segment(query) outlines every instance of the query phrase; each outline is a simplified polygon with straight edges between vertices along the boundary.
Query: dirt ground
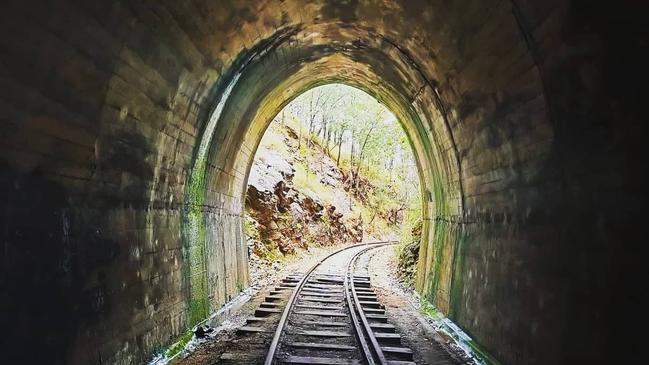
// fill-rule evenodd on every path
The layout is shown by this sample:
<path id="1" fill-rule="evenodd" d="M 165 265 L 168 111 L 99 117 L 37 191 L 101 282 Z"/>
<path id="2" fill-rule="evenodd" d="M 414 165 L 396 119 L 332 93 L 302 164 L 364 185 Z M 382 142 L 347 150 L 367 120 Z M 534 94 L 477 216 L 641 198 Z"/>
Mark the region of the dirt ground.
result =
<path id="1" fill-rule="evenodd" d="M 438 365 L 455 364 L 476 364 L 467 355 L 452 342 L 436 331 L 431 320 L 421 313 L 418 307 L 418 299 L 412 290 L 406 287 L 398 280 L 396 258 L 394 252 L 394 246 L 386 246 L 368 252 L 361 260 L 357 267 L 357 272 L 363 273 L 363 269 L 370 276 L 372 284 L 379 300 L 385 307 L 389 322 L 397 326 L 397 332 L 401 334 L 403 345 L 412 349 L 414 361 L 418 364 Z"/>

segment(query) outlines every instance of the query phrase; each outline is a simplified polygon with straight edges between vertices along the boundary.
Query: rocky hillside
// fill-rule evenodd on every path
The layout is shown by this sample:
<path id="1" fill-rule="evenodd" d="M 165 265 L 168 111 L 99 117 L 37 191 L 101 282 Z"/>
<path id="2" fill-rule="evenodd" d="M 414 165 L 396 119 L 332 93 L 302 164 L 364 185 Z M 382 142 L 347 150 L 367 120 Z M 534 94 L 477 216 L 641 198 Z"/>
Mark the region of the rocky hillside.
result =
<path id="1" fill-rule="evenodd" d="M 369 181 L 362 181 L 359 189 L 351 189 L 350 173 L 338 167 L 319 144 L 305 137 L 299 138 L 297 127 L 275 121 L 267 131 L 258 150 L 249 176 L 246 209 L 247 214 L 245 227 L 251 249 L 257 257 L 270 258 L 293 253 L 296 248 L 306 248 L 314 244 L 334 244 L 395 237 L 398 220 L 394 212 L 373 211 L 366 202 L 366 196 L 370 195 L 373 188 Z"/>

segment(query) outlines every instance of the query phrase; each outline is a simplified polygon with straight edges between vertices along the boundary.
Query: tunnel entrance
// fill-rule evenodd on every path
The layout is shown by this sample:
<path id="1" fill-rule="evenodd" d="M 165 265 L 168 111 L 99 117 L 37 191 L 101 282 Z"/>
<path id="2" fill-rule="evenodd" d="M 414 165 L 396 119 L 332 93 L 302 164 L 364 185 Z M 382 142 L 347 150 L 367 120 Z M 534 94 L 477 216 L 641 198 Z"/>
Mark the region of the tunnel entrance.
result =
<path id="1" fill-rule="evenodd" d="M 368 43 L 363 47 L 325 46 L 327 39 L 314 38 L 300 43 L 293 43 L 294 32 L 279 33 L 239 56 L 234 65 L 215 88 L 213 101 L 194 154 L 188 187 L 183 227 L 185 259 L 189 262 L 186 275 L 189 279 L 190 323 L 197 324 L 241 292 L 249 283 L 247 240 L 243 230 L 245 223 L 244 205 L 248 178 L 256 150 L 268 126 L 287 104 L 306 91 L 322 85 L 340 83 L 361 90 L 387 107 L 400 123 L 412 150 L 419 177 L 421 197 L 421 242 L 425 242 L 418 251 L 420 258 L 414 281 L 417 288 L 444 313 L 449 313 L 456 246 L 463 233 L 461 222 L 463 203 L 461 172 L 454 138 L 451 132 L 448 117 L 438 92 L 432 82 L 426 79 L 407 53 L 379 39 L 367 39 Z"/>
<path id="2" fill-rule="evenodd" d="M 422 195 L 422 242 L 430 242 L 420 250 L 421 257 L 416 284 L 444 311 L 448 311 L 454 254 L 458 235 L 462 234 L 458 224 L 463 204 L 457 157 L 445 114 L 439 106 L 440 99 L 434 88 L 408 60 L 407 55 L 395 58 L 390 52 L 399 50 L 388 45 L 386 49 L 368 47 L 346 50 L 334 48 L 320 49 L 316 39 L 297 47 L 289 42 L 290 36 L 280 34 L 239 57 L 237 64 L 218 86 L 216 96 L 195 155 L 188 190 L 188 201 L 183 229 L 186 244 L 185 249 L 190 265 L 192 308 L 198 308 L 192 322 L 196 323 L 238 293 L 248 282 L 247 268 L 242 263 L 247 251 L 243 226 L 246 184 L 256 149 L 269 123 L 292 100 L 305 91 L 319 85 L 334 83 L 343 83 L 366 92 L 391 110 L 402 125 L 412 148 L 419 173 Z M 305 54 L 312 54 L 313 59 L 304 63 Z M 278 52 L 283 55 L 281 59 L 271 56 Z M 278 71 L 269 74 L 269 68 Z"/>
<path id="3" fill-rule="evenodd" d="M 422 207 L 418 167 L 412 152 L 410 143 L 399 122 L 389 110 L 363 91 L 340 84 L 330 84 L 309 89 L 286 105 L 269 125 L 256 151 L 248 179 L 244 230 L 248 238 L 248 247 L 255 260 L 273 261 L 309 247 L 346 244 L 373 241 L 408 241 L 410 251 L 419 247 L 419 237 L 411 238 L 412 226 L 420 226 Z M 414 273 L 415 258 L 405 270 Z"/>

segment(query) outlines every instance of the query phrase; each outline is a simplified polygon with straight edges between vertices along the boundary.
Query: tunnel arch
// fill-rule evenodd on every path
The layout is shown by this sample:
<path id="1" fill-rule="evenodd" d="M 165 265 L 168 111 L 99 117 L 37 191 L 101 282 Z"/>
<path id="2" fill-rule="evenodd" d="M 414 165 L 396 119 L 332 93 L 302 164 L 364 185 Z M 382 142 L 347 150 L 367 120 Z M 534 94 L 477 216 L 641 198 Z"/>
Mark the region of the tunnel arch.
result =
<path id="1" fill-rule="evenodd" d="M 423 240 L 437 236 L 438 247 L 432 249 L 445 251 L 434 260 L 424 259 L 432 253 L 424 251 L 419 282 L 420 290 L 425 285 L 438 306 L 447 312 L 449 307 L 453 257 L 457 238 L 442 236 L 434 226 L 440 222 L 462 223 L 462 197 L 458 157 L 454 148 L 452 134 L 442 114 L 432 99 L 437 96 L 430 80 L 425 80 L 411 59 L 407 59 L 392 43 L 371 41 L 382 37 L 369 33 L 367 43 L 357 37 L 352 47 L 338 45 L 326 39 L 315 42 L 309 39 L 299 41 L 301 32 L 308 34 L 323 34 L 311 29 L 305 29 L 286 38 L 287 31 L 279 31 L 279 35 L 239 57 L 247 61 L 234 75 L 221 94 L 210 119 L 215 127 L 209 126 L 204 130 L 215 134 L 203 135 L 200 146 L 208 139 L 215 146 L 199 149 L 205 156 L 195 156 L 194 165 L 204 164 L 215 166 L 210 174 L 191 174 L 190 188 L 198 185 L 214 192 L 206 193 L 206 202 L 194 204 L 212 206 L 224 203 L 233 218 L 232 227 L 223 229 L 238 233 L 233 236 L 239 252 L 245 250 L 245 241 L 241 232 L 241 220 L 248 175 L 256 149 L 267 127 L 277 113 L 296 96 L 315 86 L 333 82 L 343 83 L 361 89 L 386 105 L 400 120 L 411 143 L 419 168 L 424 209 Z M 204 248 L 226 244 L 209 242 L 206 234 Z M 228 137 L 219 137 L 224 130 Z M 427 279 L 434 272 L 434 280 Z M 208 232 L 210 224 L 206 223 Z M 437 265 L 444 268 L 431 267 Z"/>
<path id="2" fill-rule="evenodd" d="M 483 79 L 472 85 L 470 78 L 482 76 L 442 73 L 441 68 L 456 68 L 438 54 L 416 54 L 418 45 L 407 46 L 367 27 L 336 20 L 316 24 L 281 27 L 262 39 L 256 38 L 231 60 L 202 104 L 210 106 L 198 120 L 197 127 L 201 131 L 195 144 L 184 201 L 183 246 L 188 297 L 187 324 L 192 325 L 216 311 L 246 285 L 247 269 L 241 219 L 248 162 L 253 158 L 255 145 L 239 144 L 256 135 L 259 139 L 265 123 L 250 125 L 253 121 L 270 120 L 288 100 L 311 86 L 330 81 L 345 82 L 364 90 L 383 102 L 401 118 L 413 124 L 406 130 L 414 142 L 415 152 L 423 166 L 424 188 L 434 196 L 426 214 L 429 228 L 424 231 L 416 284 L 421 293 L 490 348 L 503 348 L 508 340 L 486 336 L 482 333 L 517 325 L 478 322 L 494 314 L 505 315 L 507 310 L 496 297 L 483 309 L 480 288 L 484 273 L 474 277 L 474 270 L 485 270 L 479 260 L 466 264 L 464 259 L 478 253 L 464 254 L 468 242 L 483 241 L 483 225 L 521 218 L 508 212 L 508 203 L 492 212 L 479 206 L 482 184 L 492 185 L 490 174 L 501 175 L 497 170 L 500 164 L 517 164 L 516 149 L 503 126 L 482 126 L 475 130 L 471 124 L 484 118 L 495 118 L 498 113 L 508 116 L 527 109 L 529 100 L 538 114 L 534 120 L 541 139 L 532 155 L 536 161 L 525 168 L 532 177 L 551 156 L 545 153 L 552 148 L 552 129 L 547 123 L 543 90 L 533 63 L 522 86 L 516 85 L 510 95 L 499 90 L 503 85 L 485 87 Z M 517 172 L 516 168 L 504 173 L 506 184 L 515 179 Z M 463 174 L 463 166 L 475 169 L 470 177 Z M 483 247 L 478 255 L 501 248 Z M 470 196 L 464 193 L 467 182 L 472 187 Z M 476 151 L 493 149 L 493 153 L 480 155 Z M 458 138 L 462 138 L 464 147 L 458 147 Z M 497 281 L 507 275 L 496 274 Z M 467 199 L 472 207 L 464 209 Z M 472 68 L 470 59 L 465 67 Z M 510 303 L 516 309 L 520 303 Z M 456 251 L 463 252 L 458 259 Z"/>

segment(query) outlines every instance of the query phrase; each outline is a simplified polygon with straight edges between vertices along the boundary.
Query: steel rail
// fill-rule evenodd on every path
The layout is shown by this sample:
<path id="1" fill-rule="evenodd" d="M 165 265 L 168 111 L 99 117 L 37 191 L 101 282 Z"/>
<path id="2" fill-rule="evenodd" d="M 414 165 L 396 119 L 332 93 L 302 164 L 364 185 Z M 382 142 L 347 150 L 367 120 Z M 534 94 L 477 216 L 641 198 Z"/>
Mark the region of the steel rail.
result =
<path id="1" fill-rule="evenodd" d="M 312 266 L 304 275 L 298 283 L 292 293 L 283 312 L 272 340 L 263 365 L 272 365 L 275 357 L 280 340 L 286 326 L 289 314 L 292 310 L 297 298 L 303 287 L 317 267 L 321 265 L 327 259 L 343 251 L 358 247 L 372 245 L 383 245 L 392 241 L 379 241 L 375 242 L 362 243 L 345 247 L 327 255 Z M 351 307 L 349 312 L 352 312 Z"/>
<path id="2" fill-rule="evenodd" d="M 376 363 L 368 348 L 364 337 L 363 336 L 363 331 L 359 331 L 359 326 L 356 317 L 356 313 L 357 311 L 366 334 L 378 359 L 379 364 L 383 365 L 387 365 L 388 361 L 385 356 L 381 347 L 376 338 L 366 317 L 357 295 L 354 277 L 354 266 L 356 262 L 363 254 L 371 249 L 387 245 L 391 245 L 396 243 L 396 241 L 390 241 L 371 247 L 365 248 L 354 255 L 349 262 L 347 270 L 346 281 L 351 281 L 351 298 L 349 292 L 346 292 L 349 307 L 353 317 L 359 340 L 363 345 L 364 355 L 369 365 L 374 365 Z M 353 297 L 354 306 L 353 308 L 350 301 Z"/>
<path id="3" fill-rule="evenodd" d="M 345 296 L 347 304 L 350 314 L 354 328 L 355 335 L 357 339 L 361 346 L 363 356 L 367 362 L 368 365 L 375 365 L 375 362 L 367 343 L 360 323 L 355 310 L 354 309 L 352 297 L 350 294 L 350 292 L 354 286 L 353 281 L 350 288 L 349 279 L 350 267 L 355 257 L 360 253 L 364 253 L 371 248 L 367 248 L 362 250 L 350 259 L 345 275 L 344 284 Z"/>

